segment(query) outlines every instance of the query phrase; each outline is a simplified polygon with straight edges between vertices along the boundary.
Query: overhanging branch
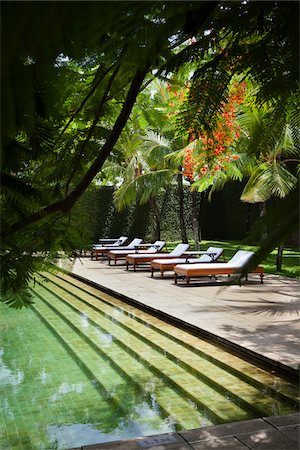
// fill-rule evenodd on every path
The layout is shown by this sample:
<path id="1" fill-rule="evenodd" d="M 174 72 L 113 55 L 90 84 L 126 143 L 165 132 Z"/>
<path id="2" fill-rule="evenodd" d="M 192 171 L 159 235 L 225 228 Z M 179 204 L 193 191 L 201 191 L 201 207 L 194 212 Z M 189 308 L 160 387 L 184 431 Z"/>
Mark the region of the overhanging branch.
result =
<path id="1" fill-rule="evenodd" d="M 99 154 L 82 179 L 73 191 L 68 194 L 65 198 L 46 207 L 34 213 L 21 221 L 17 222 L 11 226 L 9 230 L 10 234 L 17 232 L 29 225 L 30 225 L 53 213 L 60 212 L 66 213 L 70 211 L 74 204 L 88 187 L 103 165 L 117 141 L 128 119 L 148 70 L 148 68 L 136 73 L 133 79 L 121 111 L 109 136 L 102 148 Z"/>

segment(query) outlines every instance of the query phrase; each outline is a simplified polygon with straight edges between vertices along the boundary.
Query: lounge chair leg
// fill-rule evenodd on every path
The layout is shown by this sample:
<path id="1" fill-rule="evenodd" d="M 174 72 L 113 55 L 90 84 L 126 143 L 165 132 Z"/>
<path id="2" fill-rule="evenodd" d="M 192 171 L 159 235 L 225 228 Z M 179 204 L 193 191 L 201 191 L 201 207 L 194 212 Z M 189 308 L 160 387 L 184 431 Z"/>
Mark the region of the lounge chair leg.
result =
<path id="1" fill-rule="evenodd" d="M 129 264 L 126 260 L 126 270 L 130 269 L 129 268 Z"/>
<path id="2" fill-rule="evenodd" d="M 161 271 L 161 275 L 160 275 L 162 279 L 164 276 L 163 271 Z"/>
<path id="3" fill-rule="evenodd" d="M 177 273 L 174 273 L 174 284 L 177 284 L 177 280 L 178 276 Z"/>
<path id="4" fill-rule="evenodd" d="M 263 284 L 264 273 L 262 272 L 261 271 L 260 276 L 261 284 Z"/>
<path id="5" fill-rule="evenodd" d="M 133 267 L 135 273 L 136 270 L 136 264 L 134 262 Z"/>
<path id="6" fill-rule="evenodd" d="M 116 266 L 116 258 L 115 256 L 114 263 Z"/>
<path id="7" fill-rule="evenodd" d="M 190 283 L 190 278 L 188 275 L 186 278 L 186 284 L 189 285 Z"/>
<path id="8" fill-rule="evenodd" d="M 248 281 L 248 274 L 246 274 L 245 277 L 245 281 Z"/>
<path id="9" fill-rule="evenodd" d="M 154 271 L 152 267 L 151 269 L 151 276 L 153 279 L 154 275 Z"/>
<path id="10" fill-rule="evenodd" d="M 111 264 L 111 260 L 112 259 L 108 258 L 108 263 L 109 267 Z"/>

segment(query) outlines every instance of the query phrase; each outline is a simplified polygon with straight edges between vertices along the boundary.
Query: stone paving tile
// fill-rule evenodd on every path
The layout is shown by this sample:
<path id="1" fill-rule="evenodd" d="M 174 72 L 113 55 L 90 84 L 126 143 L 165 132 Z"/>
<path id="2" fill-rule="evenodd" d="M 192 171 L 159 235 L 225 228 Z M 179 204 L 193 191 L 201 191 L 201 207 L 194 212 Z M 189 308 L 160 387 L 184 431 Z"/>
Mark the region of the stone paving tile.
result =
<path id="1" fill-rule="evenodd" d="M 219 450 L 223 449 L 230 450 L 249 450 L 249 448 L 234 437 L 227 437 L 225 438 L 216 438 L 212 440 L 208 440 L 193 444 L 192 446 L 194 450 Z"/>
<path id="2" fill-rule="evenodd" d="M 279 428 L 294 425 L 300 425 L 300 413 L 294 413 L 296 414 L 292 414 L 284 416 L 274 416 L 264 417 L 264 420 L 276 427 Z"/>
<path id="3" fill-rule="evenodd" d="M 300 447 L 300 426 L 293 426 L 295 425 L 287 427 L 280 428 L 280 431 L 285 434 L 292 439 L 299 443 L 299 449 Z"/>
<path id="4" fill-rule="evenodd" d="M 256 450 L 299 450 L 298 444 L 292 439 L 287 436 L 279 430 L 274 429 L 272 430 L 262 430 L 255 432 L 247 434 L 239 434 L 238 437 L 239 440 L 251 449 Z"/>
<path id="5" fill-rule="evenodd" d="M 259 430 L 264 431 L 273 430 L 274 428 L 268 423 L 261 419 L 254 419 L 243 421 L 230 423 L 197 429 L 184 431 L 180 431 L 179 434 L 187 441 L 193 445 L 195 443 L 201 441 L 211 440 L 220 437 L 224 437 L 233 436 L 244 433 L 248 433 L 253 432 Z"/>
<path id="6" fill-rule="evenodd" d="M 188 443 L 184 441 L 181 436 L 176 433 L 168 433 L 155 436 L 144 437 L 133 439 L 134 440 L 119 441 L 102 444 L 91 445 L 82 447 L 82 450 L 140 450 L 144 449 L 155 450 L 192 450 L 192 447 Z"/>

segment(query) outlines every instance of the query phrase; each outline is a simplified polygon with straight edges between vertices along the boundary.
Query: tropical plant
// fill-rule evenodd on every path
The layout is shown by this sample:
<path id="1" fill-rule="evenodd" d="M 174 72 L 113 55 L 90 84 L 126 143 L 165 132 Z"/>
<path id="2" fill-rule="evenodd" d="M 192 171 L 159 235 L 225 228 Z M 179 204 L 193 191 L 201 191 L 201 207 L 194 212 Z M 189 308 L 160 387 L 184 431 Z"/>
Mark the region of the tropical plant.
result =
<path id="1" fill-rule="evenodd" d="M 138 95 L 147 81 L 153 78 L 152 69 L 159 67 L 173 56 L 172 50 L 185 40 L 202 25 L 216 6 L 215 2 L 170 4 L 121 2 L 114 4 L 81 2 L 69 3 L 53 2 L 45 4 L 6 2 L 2 8 L 2 82 L 6 87 L 2 97 L 2 225 L 1 253 L 2 261 L 2 298 L 14 306 L 28 304 L 28 292 L 26 288 L 35 271 L 40 269 L 38 258 L 53 255 L 53 249 L 76 250 L 80 244 L 70 239 L 67 214 L 95 177 L 112 151 L 128 119 Z M 195 25 L 193 18 L 194 13 L 202 17 Z M 24 256 L 22 265 L 20 255 Z"/>
<path id="2" fill-rule="evenodd" d="M 251 154 L 255 145 L 255 151 L 250 172 L 250 176 L 241 196 L 241 200 L 251 203 L 261 203 L 266 206 L 266 201 L 273 197 L 284 198 L 297 187 L 300 166 L 299 149 L 296 144 L 297 131 L 300 125 L 295 120 L 291 121 L 290 118 L 295 116 L 295 111 L 289 109 L 285 118 L 281 115 L 275 123 L 273 119 L 274 115 L 272 110 L 265 108 L 255 109 L 245 111 L 240 120 L 243 131 L 240 143 L 241 150 Z M 283 248 L 284 250 L 284 240 L 281 240 L 277 254 L 277 270 L 281 271 Z M 264 214 L 266 209 L 264 205 Z"/>
<path id="3" fill-rule="evenodd" d="M 2 290 L 4 299 L 23 292 L 35 270 L 39 269 L 37 257 L 51 254 L 59 248 L 76 249 L 76 242 L 68 238 L 68 213 L 102 168 L 104 163 L 111 154 L 126 124 L 139 95 L 155 77 L 167 78 L 186 64 L 192 64 L 188 101 L 178 117 L 179 136 L 185 136 L 189 127 L 198 133 L 212 128 L 221 105 L 226 100 L 230 80 L 237 75 L 251 74 L 258 86 L 257 103 L 272 101 L 274 105 L 274 118 L 279 114 L 281 105 L 298 92 L 298 2 L 210 2 L 64 2 L 4 2 L 2 9 L 1 72 L 4 89 L 2 93 L 2 230 Z M 20 270 L 20 255 L 24 255 L 24 262 Z M 291 226 L 288 221 L 282 227 Z M 24 295 L 24 305 L 28 296 Z"/>

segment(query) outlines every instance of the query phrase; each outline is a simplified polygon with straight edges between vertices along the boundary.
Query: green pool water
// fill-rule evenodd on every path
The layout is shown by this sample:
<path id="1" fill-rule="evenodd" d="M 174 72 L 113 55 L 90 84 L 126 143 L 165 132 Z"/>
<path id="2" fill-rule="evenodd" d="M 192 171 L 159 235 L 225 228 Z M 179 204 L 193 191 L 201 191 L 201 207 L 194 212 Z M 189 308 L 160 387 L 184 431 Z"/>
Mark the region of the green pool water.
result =
<path id="1" fill-rule="evenodd" d="M 215 345 L 165 322 L 64 274 L 46 274 L 38 279 L 32 291 L 36 301 L 31 309 L 16 311 L 0 304 L 0 449 L 63 449 L 96 443 L 182 430 L 265 416 L 290 414 L 297 410 L 299 400 L 297 386 L 273 373 L 268 372 Z"/>

